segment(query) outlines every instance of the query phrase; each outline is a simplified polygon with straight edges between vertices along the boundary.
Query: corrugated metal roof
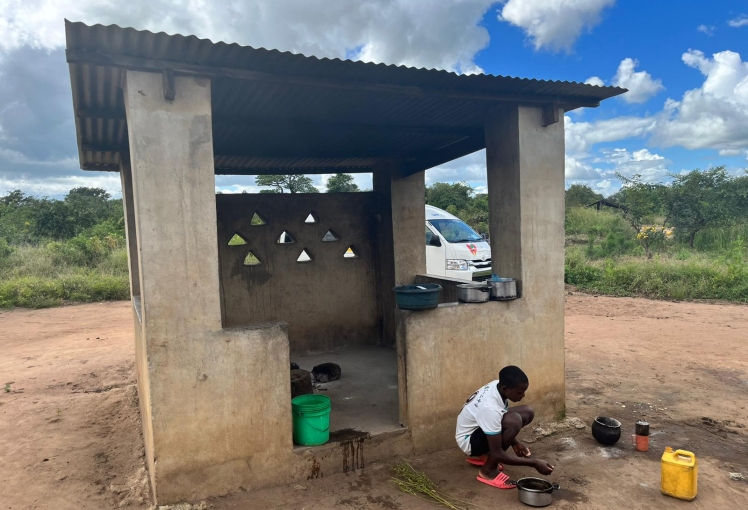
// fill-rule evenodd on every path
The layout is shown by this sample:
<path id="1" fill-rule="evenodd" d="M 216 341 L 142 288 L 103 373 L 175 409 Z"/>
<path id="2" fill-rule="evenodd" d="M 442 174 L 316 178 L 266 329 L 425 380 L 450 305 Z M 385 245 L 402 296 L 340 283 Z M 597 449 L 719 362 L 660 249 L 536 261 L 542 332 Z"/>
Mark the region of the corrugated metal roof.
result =
<path id="1" fill-rule="evenodd" d="M 118 151 L 127 149 L 127 129 L 121 90 L 124 68 L 156 70 L 162 65 L 178 72 L 205 73 L 212 77 L 212 101 L 217 172 L 242 173 L 286 171 L 367 171 L 382 158 L 403 158 L 414 162 L 442 149 L 445 159 L 483 148 L 482 128 L 486 111 L 500 102 L 547 102 L 569 107 L 596 105 L 599 101 L 623 93 L 625 89 L 575 83 L 486 75 L 459 75 L 446 71 L 314 57 L 176 35 L 109 26 L 66 22 L 66 33 L 81 163 L 83 169 L 118 169 Z"/>

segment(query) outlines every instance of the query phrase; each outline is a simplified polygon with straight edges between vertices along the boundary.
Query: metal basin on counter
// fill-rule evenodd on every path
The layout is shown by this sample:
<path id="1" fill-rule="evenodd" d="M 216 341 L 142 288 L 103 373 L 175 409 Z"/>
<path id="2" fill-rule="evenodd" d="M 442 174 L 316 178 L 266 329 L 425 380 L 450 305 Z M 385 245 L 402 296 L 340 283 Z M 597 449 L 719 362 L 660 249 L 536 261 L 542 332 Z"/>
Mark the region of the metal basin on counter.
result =
<path id="1" fill-rule="evenodd" d="M 457 285 L 458 300 L 461 302 L 470 303 L 477 303 L 488 302 L 491 288 L 484 283 L 467 283 Z"/>

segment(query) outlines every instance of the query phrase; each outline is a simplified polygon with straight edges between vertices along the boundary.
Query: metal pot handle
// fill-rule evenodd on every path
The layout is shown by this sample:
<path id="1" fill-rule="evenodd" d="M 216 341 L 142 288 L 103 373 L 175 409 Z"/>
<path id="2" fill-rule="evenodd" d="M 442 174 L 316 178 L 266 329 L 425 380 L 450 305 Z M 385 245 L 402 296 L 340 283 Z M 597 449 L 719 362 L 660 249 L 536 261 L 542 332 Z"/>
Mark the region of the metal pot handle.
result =
<path id="1" fill-rule="evenodd" d="M 556 483 L 552 483 L 552 488 L 555 490 L 560 490 L 560 485 Z"/>

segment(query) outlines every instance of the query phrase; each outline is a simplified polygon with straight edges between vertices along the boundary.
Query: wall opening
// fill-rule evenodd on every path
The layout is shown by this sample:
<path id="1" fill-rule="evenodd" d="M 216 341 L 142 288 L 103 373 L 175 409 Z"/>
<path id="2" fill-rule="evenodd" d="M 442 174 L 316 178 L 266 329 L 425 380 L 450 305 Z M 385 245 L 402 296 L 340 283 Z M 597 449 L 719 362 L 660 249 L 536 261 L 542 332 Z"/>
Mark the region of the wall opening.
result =
<path id="1" fill-rule="evenodd" d="M 255 256 L 253 252 L 250 251 L 246 256 L 244 260 L 243 265 L 248 266 L 256 266 L 261 264 L 261 261 Z"/>
<path id="2" fill-rule="evenodd" d="M 237 233 L 229 240 L 228 245 L 231 246 L 237 246 L 246 245 L 247 241 L 241 236 Z"/>
<path id="3" fill-rule="evenodd" d="M 288 232 L 284 231 L 283 231 L 277 241 L 280 244 L 291 244 L 295 242 L 295 239 Z"/>
<path id="4" fill-rule="evenodd" d="M 257 211 L 256 210 L 254 214 L 252 217 L 250 224 L 252 226 L 262 226 L 267 224 L 265 220 L 261 217 Z"/>
<path id="5" fill-rule="evenodd" d="M 296 261 L 300 263 L 311 262 L 313 259 L 306 249 L 303 249 L 299 255 Z"/>
<path id="6" fill-rule="evenodd" d="M 340 239 L 332 230 L 328 230 L 322 239 L 322 242 L 334 242 L 339 240 Z"/>
<path id="7" fill-rule="evenodd" d="M 318 223 L 317 217 L 316 216 L 314 212 L 310 212 L 306 219 L 305 220 L 305 224 L 314 224 Z"/>

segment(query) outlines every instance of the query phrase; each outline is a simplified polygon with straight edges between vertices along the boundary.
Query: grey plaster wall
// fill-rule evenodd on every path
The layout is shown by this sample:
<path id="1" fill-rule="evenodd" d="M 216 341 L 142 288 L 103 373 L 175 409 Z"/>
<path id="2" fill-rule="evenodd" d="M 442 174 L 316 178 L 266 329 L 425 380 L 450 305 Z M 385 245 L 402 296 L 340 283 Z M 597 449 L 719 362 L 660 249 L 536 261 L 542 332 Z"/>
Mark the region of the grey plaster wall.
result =
<path id="1" fill-rule="evenodd" d="M 339 347 L 376 344 L 380 342 L 381 320 L 378 304 L 375 262 L 377 245 L 377 197 L 372 193 L 335 194 L 224 194 L 216 196 L 223 319 L 225 327 L 230 327 L 279 321 L 288 323 L 290 350 L 296 355 L 333 350 Z M 244 266 L 244 259 L 250 251 L 259 259 L 260 265 Z M 236 233 L 246 240 L 247 245 L 229 246 L 229 241 Z M 278 239 L 285 230 L 295 241 L 289 244 L 279 244 Z M 313 261 L 301 263 L 296 260 L 304 248 Z M 338 237 L 339 241 L 323 242 L 323 237 L 330 230 Z M 254 226 L 250 222 L 256 213 L 265 221 L 266 225 Z M 348 246 L 353 246 L 357 258 L 343 258 Z M 311 212 L 318 222 L 308 225 L 305 220 Z"/>

